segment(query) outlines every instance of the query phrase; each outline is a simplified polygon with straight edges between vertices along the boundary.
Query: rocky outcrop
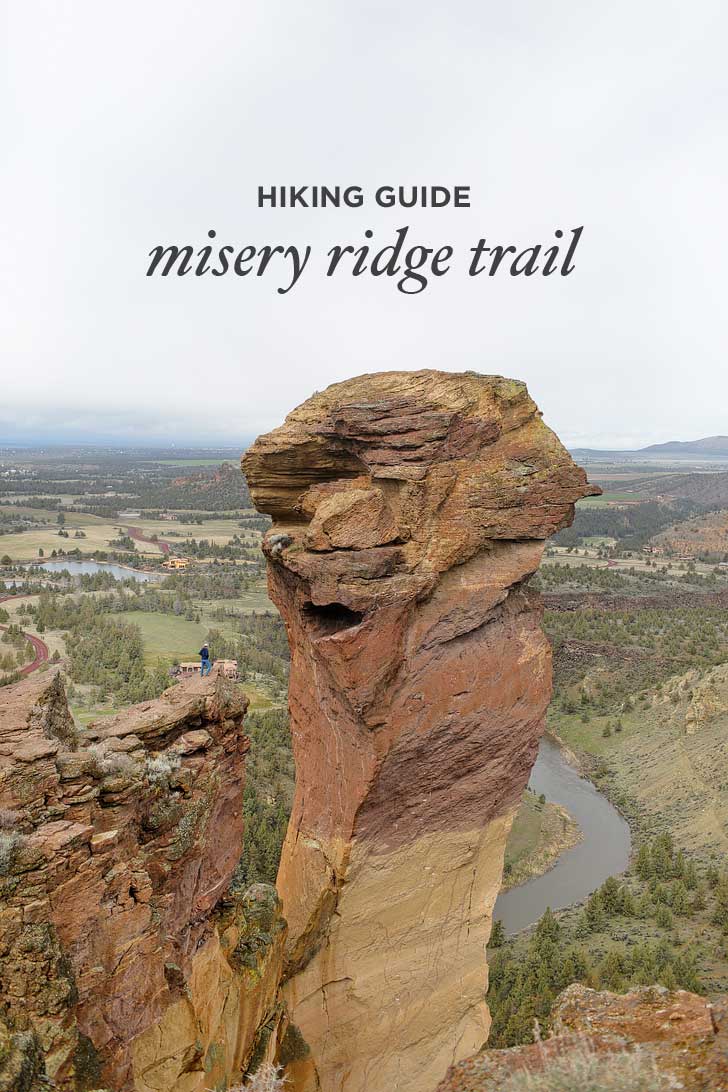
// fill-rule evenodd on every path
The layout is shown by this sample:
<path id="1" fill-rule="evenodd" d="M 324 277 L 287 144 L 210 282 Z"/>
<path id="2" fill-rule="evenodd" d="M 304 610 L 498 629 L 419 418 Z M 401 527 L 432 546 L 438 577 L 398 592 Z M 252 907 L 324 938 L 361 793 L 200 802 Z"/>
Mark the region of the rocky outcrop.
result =
<path id="1" fill-rule="evenodd" d="M 76 732 L 59 676 L 40 675 L 2 691 L 0 732 L 0 1092 L 32 1092 L 47 1087 L 44 1074 L 67 1092 L 103 1087 L 115 1092 L 203 1092 L 239 1075 L 256 1053 L 261 1058 L 274 1052 L 281 1015 L 279 992 L 285 933 L 276 892 L 259 884 L 239 896 L 228 891 L 243 836 L 242 794 L 248 741 L 242 730 L 247 699 L 222 679 L 184 681 L 160 697 Z"/>
<path id="2" fill-rule="evenodd" d="M 679 1089 L 688 1092 L 725 1092 L 728 1088 L 728 1006 L 725 997 L 713 1004 L 701 997 L 681 990 L 669 992 L 662 987 L 646 987 L 624 995 L 595 991 L 577 984 L 568 987 L 555 1004 L 551 1018 L 557 1032 L 545 1042 L 506 1050 L 485 1051 L 452 1068 L 436 1092 L 496 1092 L 517 1087 L 520 1075 L 525 1089 L 539 1086 L 528 1082 L 524 1074 L 535 1076 L 555 1066 L 572 1072 L 571 1082 L 549 1083 L 545 1087 L 587 1087 L 588 1068 L 598 1069 L 600 1057 L 615 1077 L 618 1067 L 642 1072 L 643 1081 L 625 1082 L 621 1087 Z M 615 1078 L 608 1087 L 618 1087 Z M 652 1073 L 651 1082 L 644 1078 Z"/>
<path id="3" fill-rule="evenodd" d="M 720 665 L 694 680 L 689 692 L 690 699 L 685 718 L 686 731 L 688 735 L 694 734 L 728 713 L 728 667 Z"/>
<path id="4" fill-rule="evenodd" d="M 297 773 L 294 806 L 277 882 L 289 926 L 285 995 L 293 1018 L 311 1047 L 311 1057 L 295 1071 L 296 1088 L 338 1092 L 423 1092 L 434 1087 L 452 1062 L 475 1051 L 487 1037 L 485 949 L 501 875 L 506 836 L 534 759 L 551 688 L 551 652 L 541 630 L 539 598 L 526 587 L 540 560 L 544 539 L 571 521 L 576 499 L 595 491 L 545 424 L 522 383 L 496 377 L 426 371 L 369 375 L 332 386 L 291 413 L 282 427 L 257 440 L 242 461 L 255 505 L 274 519 L 266 541 L 270 594 L 284 616 L 291 648 L 290 713 Z"/>

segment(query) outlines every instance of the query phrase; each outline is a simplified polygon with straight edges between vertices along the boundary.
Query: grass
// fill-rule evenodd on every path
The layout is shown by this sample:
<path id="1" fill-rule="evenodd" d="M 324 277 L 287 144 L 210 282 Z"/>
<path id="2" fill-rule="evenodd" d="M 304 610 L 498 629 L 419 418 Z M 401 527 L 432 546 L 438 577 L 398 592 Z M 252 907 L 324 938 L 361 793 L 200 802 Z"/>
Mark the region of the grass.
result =
<path id="1" fill-rule="evenodd" d="M 0 536 L 0 553 L 9 555 L 13 561 L 26 561 L 38 559 L 38 549 L 43 549 L 46 560 L 54 549 L 70 550 L 78 547 L 85 555 L 100 550 L 109 551 L 111 540 L 119 538 L 119 528 L 136 527 L 148 538 L 155 534 L 163 541 L 169 541 L 173 551 L 181 551 L 184 538 L 206 539 L 218 545 L 227 545 L 236 533 L 253 547 L 261 538 L 259 533 L 241 528 L 237 519 L 207 519 L 202 525 L 183 520 L 171 521 L 134 517 L 111 521 L 83 513 L 65 512 L 65 530 L 70 534 L 68 539 L 58 536 L 57 512 L 13 506 L 3 507 L 2 511 L 47 517 L 48 525 L 20 533 Z M 146 555 L 157 556 L 163 551 L 153 543 L 136 542 L 136 553 L 142 558 Z M 74 530 L 82 530 L 86 538 L 74 539 Z"/>
<path id="2" fill-rule="evenodd" d="M 141 631 L 144 646 L 145 662 L 152 666 L 160 658 L 171 663 L 175 660 L 184 660 L 189 661 L 198 659 L 198 651 L 207 636 L 207 626 L 172 614 L 137 611 L 131 611 L 110 615 L 123 622 L 137 625 Z"/>
<path id="3" fill-rule="evenodd" d="M 573 1047 L 565 1054 L 548 1059 L 544 1050 L 543 1067 L 536 1071 L 517 1070 L 500 1085 L 501 1092 L 591 1092 L 660 1092 L 670 1086 L 663 1079 L 653 1058 L 642 1049 L 633 1052 L 619 1051 L 598 1054 L 588 1042 L 576 1040 Z"/>
<path id="4" fill-rule="evenodd" d="M 111 524 L 101 522 L 94 524 L 82 523 L 68 517 L 65 528 L 69 534 L 69 538 L 59 537 L 56 523 L 50 526 L 16 534 L 4 535 L 0 540 L 0 550 L 14 561 L 23 561 L 38 560 L 40 548 L 44 551 L 44 560 L 48 560 L 53 550 L 68 550 L 79 548 L 86 554 L 100 549 L 108 552 L 110 540 L 117 537 L 118 533 Z M 77 528 L 83 530 L 86 537 L 79 539 L 74 538 L 74 532 Z"/>
<path id="5" fill-rule="evenodd" d="M 97 705 L 92 707 L 80 706 L 72 702 L 70 708 L 76 724 L 82 727 L 86 727 L 91 723 L 103 717 L 114 715 L 120 711 L 120 708 L 110 704 Z"/>
<path id="6" fill-rule="evenodd" d="M 615 538 L 607 536 L 592 536 L 586 537 L 582 540 L 584 546 L 597 548 L 601 546 L 606 546 L 610 547 L 615 545 L 617 540 Z"/>
<path id="7" fill-rule="evenodd" d="M 638 704 L 634 711 L 621 714 L 623 731 L 604 738 L 602 732 L 607 722 L 615 723 L 615 716 L 593 716 L 587 725 L 576 715 L 550 714 L 549 722 L 572 749 L 597 757 L 605 765 L 605 786 L 613 797 L 628 799 L 641 826 L 653 834 L 668 830 L 679 845 L 706 859 L 715 852 L 724 858 L 728 853 L 728 783 L 725 776 L 725 744 L 728 716 L 724 715 L 699 728 L 694 735 L 686 735 L 687 699 L 675 704 L 658 700 L 654 706 Z"/>
<path id="8" fill-rule="evenodd" d="M 503 890 L 507 890 L 543 873 L 553 865 L 563 851 L 576 843 L 580 836 L 579 828 L 564 809 L 552 803 L 542 804 L 536 794 L 526 790 L 509 835 L 505 852 Z"/>
<path id="9" fill-rule="evenodd" d="M 645 499 L 644 495 L 636 491 L 628 492 L 606 492 L 599 496 L 585 498 L 577 502 L 578 507 L 585 508 L 605 507 L 614 504 L 634 502 L 635 503 Z"/>
<path id="10" fill-rule="evenodd" d="M 181 543 L 184 538 L 206 539 L 220 545 L 226 545 L 235 534 L 245 537 L 260 539 L 260 535 L 250 531 L 243 531 L 237 519 L 215 519 L 205 520 L 202 525 L 186 521 L 182 518 L 175 521 L 152 519 L 139 516 L 123 520 L 122 525 L 138 527 L 148 537 L 155 533 L 163 541 L 169 541 L 172 546 L 177 542 Z"/>
<path id="11" fill-rule="evenodd" d="M 264 580 L 259 586 L 242 592 L 236 599 L 216 600 L 195 600 L 195 606 L 203 612 L 203 616 L 206 617 L 222 607 L 226 610 L 236 614 L 269 611 L 276 612 L 276 608 L 268 597 Z M 211 621 L 210 624 L 225 630 L 225 624 L 218 621 Z"/>
<path id="12" fill-rule="evenodd" d="M 216 458 L 165 458 L 167 459 L 146 460 L 146 464 L 153 463 L 154 465 L 189 466 L 213 466 L 218 467 L 222 465 L 223 460 Z M 235 464 L 237 460 L 232 457 L 228 461 Z"/>

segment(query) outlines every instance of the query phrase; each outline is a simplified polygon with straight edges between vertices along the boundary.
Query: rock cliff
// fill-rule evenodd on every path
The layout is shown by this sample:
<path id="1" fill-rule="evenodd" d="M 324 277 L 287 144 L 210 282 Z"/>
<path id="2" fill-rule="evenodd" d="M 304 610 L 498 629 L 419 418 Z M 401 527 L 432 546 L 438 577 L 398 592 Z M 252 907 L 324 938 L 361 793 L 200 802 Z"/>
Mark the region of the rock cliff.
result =
<path id="1" fill-rule="evenodd" d="M 288 924 L 285 994 L 292 1018 L 311 1047 L 311 1058 L 294 1071 L 297 1092 L 430 1092 L 452 1063 L 480 1048 L 488 1033 L 485 951 L 509 827 L 532 766 L 551 689 L 551 652 L 540 628 L 540 599 L 526 587 L 541 558 L 544 540 L 572 520 L 574 502 L 593 490 L 541 416 L 522 383 L 497 377 L 424 371 L 368 375 L 332 386 L 292 412 L 281 427 L 257 440 L 242 461 L 255 505 L 274 519 L 266 541 L 270 594 L 285 620 L 291 648 L 290 714 L 297 774 L 295 800 L 277 882 Z"/>
<path id="2" fill-rule="evenodd" d="M 74 728 L 59 675 L 41 674 L 2 691 L 0 739 L 0 1092 L 32 1092 L 52 1086 L 65 1092 L 104 1087 L 116 1092 L 203 1092 L 239 1075 L 256 1052 L 262 1057 L 274 1047 L 281 1009 L 278 991 L 285 935 L 275 891 L 260 884 L 235 897 L 227 890 L 240 853 L 243 830 L 242 799 L 247 741 L 242 728 L 247 699 L 221 679 L 183 681 L 157 700 L 133 707 L 80 733 Z"/>

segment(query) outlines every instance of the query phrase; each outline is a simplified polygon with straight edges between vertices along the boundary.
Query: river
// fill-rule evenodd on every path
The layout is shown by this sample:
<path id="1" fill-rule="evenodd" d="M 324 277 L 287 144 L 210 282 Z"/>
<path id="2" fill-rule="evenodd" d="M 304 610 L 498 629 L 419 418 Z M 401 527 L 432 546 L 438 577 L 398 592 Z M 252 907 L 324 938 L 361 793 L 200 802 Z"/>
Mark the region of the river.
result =
<path id="1" fill-rule="evenodd" d="M 562 854 L 553 868 L 542 875 L 499 895 L 495 905 L 494 918 L 502 921 L 506 934 L 511 935 L 535 923 L 547 908 L 561 909 L 583 900 L 609 876 L 618 874 L 626 868 L 629 860 L 631 841 L 628 824 L 606 798 L 565 759 L 560 748 L 548 739 L 542 739 L 537 760 L 532 771 L 528 787 L 538 794 L 543 793 L 547 800 L 564 806 L 577 822 L 583 833 L 582 841 Z"/>
<path id="2" fill-rule="evenodd" d="M 163 574 L 152 572 L 145 572 L 117 564 L 91 561 L 82 561 L 64 560 L 62 561 L 51 561 L 40 563 L 34 563 L 34 566 L 50 572 L 67 571 L 72 575 L 81 574 L 91 574 L 99 572 L 109 572 L 119 581 L 132 579 L 141 582 L 160 580 Z"/>

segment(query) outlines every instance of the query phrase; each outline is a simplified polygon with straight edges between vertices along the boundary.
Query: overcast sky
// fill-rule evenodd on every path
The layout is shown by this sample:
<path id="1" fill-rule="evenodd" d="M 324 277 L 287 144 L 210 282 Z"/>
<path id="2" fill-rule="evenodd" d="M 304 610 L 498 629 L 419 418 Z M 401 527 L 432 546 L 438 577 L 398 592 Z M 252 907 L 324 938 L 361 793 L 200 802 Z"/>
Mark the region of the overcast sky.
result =
<path id="1" fill-rule="evenodd" d="M 331 0 L 230 2 L 178 0 L 4 0 L 8 21 L 2 151 L 2 385 L 0 441 L 46 438 L 237 442 L 275 425 L 314 390 L 363 371 L 428 367 L 502 374 L 524 379 L 550 425 L 571 445 L 621 446 L 728 432 L 728 362 L 726 324 L 728 8 L 723 0 L 560 0 L 472 0 L 436 5 L 417 0 L 346 3 Z M 149 250 L 159 242 L 203 246 L 212 227 L 220 244 L 311 244 L 311 263 L 292 292 L 278 295 L 278 277 L 145 277 Z M 453 244 L 461 261 L 420 295 L 404 296 L 387 277 L 323 277 L 324 254 L 335 243 L 360 244 L 368 227 L 382 246 L 406 223 L 414 243 Z M 525 246 L 584 224 L 574 273 L 567 277 L 466 277 L 467 248 L 480 238 Z M 363 209 L 258 210 L 257 185 L 363 185 Z M 470 210 L 378 209 L 371 198 L 378 184 L 470 185 Z"/>

